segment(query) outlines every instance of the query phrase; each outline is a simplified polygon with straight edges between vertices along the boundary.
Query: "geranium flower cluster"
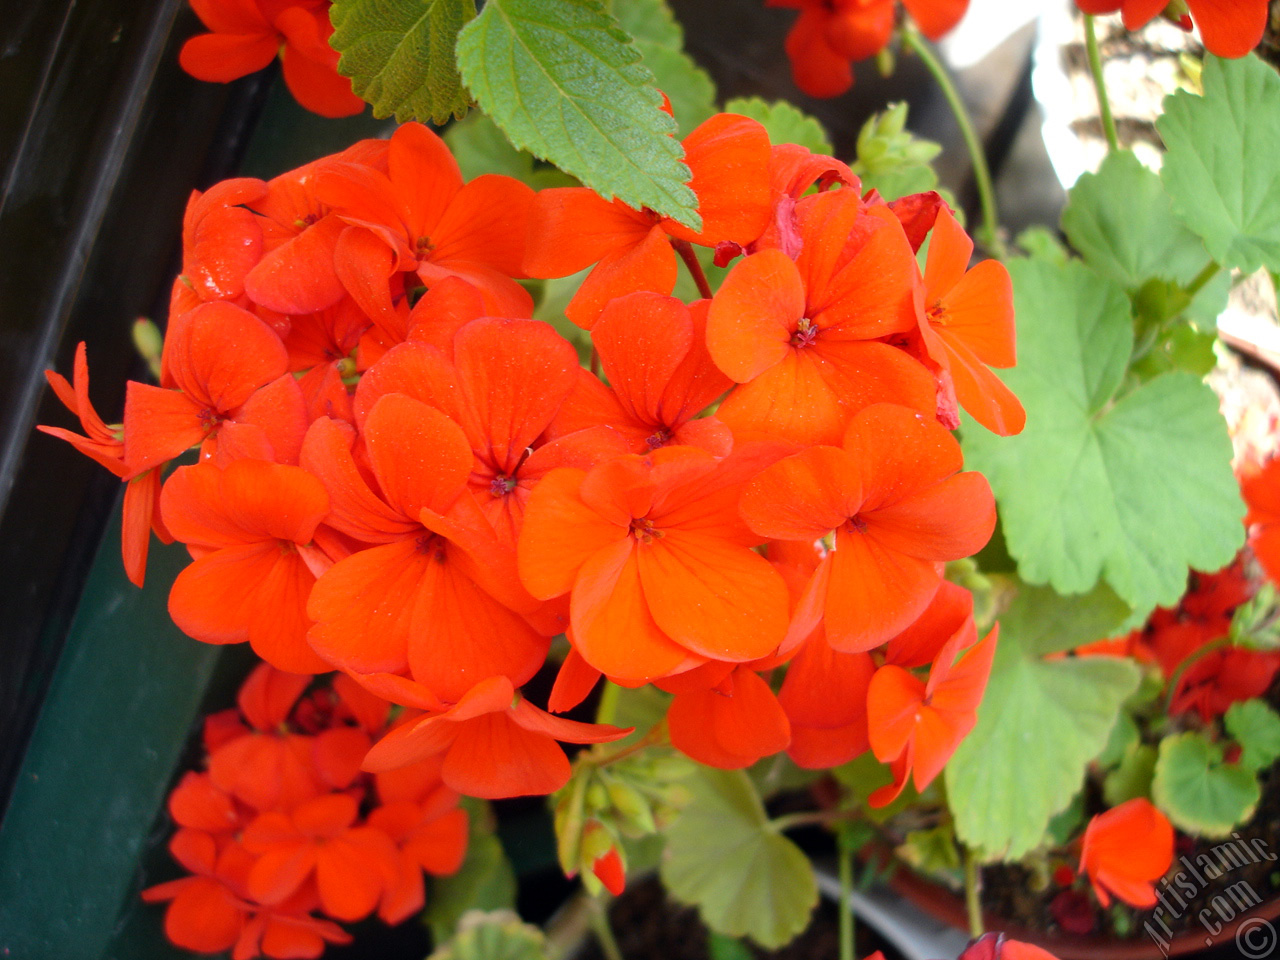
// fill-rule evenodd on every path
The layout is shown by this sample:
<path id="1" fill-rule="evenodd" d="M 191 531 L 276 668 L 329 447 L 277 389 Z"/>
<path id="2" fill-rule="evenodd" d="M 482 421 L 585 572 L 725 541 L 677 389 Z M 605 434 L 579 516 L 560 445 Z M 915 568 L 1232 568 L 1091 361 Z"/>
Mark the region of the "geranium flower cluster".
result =
<path id="1" fill-rule="evenodd" d="M 52 429 L 126 480 L 125 557 L 131 576 L 141 582 L 149 527 L 186 545 L 194 559 L 173 584 L 169 611 L 183 632 L 208 643 L 248 642 L 274 668 L 299 675 L 339 669 L 373 695 L 411 711 L 362 757 L 363 770 L 381 773 L 433 758 L 448 789 L 485 799 L 556 791 L 571 773 L 561 743 L 611 742 L 628 731 L 554 716 L 582 701 L 602 675 L 628 688 L 652 683 L 671 693 L 670 741 L 697 761 L 733 769 L 786 749 L 804 767 L 830 767 L 871 749 L 896 775 L 877 802 L 932 781 L 974 721 L 996 639 L 978 640 L 968 593 L 943 579 L 944 565 L 981 549 L 995 526 L 994 500 L 983 476 L 965 471 L 952 429 L 962 408 L 997 433 L 1021 430 L 1023 409 L 990 369 L 1015 362 L 1009 274 L 994 261 L 968 268 L 973 245 L 936 193 L 886 204 L 837 161 L 770 140 L 755 120 L 718 114 L 683 141 L 702 220 L 700 231 L 576 187 L 535 191 L 511 178 L 487 174 L 465 183 L 443 140 L 417 123 L 268 181 L 230 180 L 191 198 L 158 386 L 130 382 L 122 428 L 109 427 L 92 411 L 82 348 L 73 381 L 49 377 L 87 435 Z M 530 318 L 533 300 L 520 280 L 589 270 L 566 315 L 589 333 L 602 375 L 582 367 L 574 348 L 549 324 Z M 519 692 L 546 661 L 551 637 L 564 633 L 571 644 L 546 712 Z M 735 264 L 713 295 L 692 246 Z M 683 260 L 705 294 L 691 305 L 671 296 Z M 161 473 L 193 446 L 199 462 Z M 923 274 L 915 255 L 932 238 Z"/>
<path id="2" fill-rule="evenodd" d="M 205 771 L 186 773 L 169 797 L 168 807 L 177 827 L 168 848 L 190 875 L 151 887 L 142 893 L 147 902 L 168 902 L 164 930 L 173 944 L 199 952 L 231 951 L 235 960 L 319 956 L 327 943 L 347 943 L 351 938 L 335 921 L 352 922 L 376 914 L 393 925 L 420 911 L 424 903 L 423 872 L 443 876 L 459 870 L 467 848 L 468 816 L 458 805 L 459 795 L 442 783 L 438 757 L 375 778 L 359 771 L 370 743 L 388 727 L 390 707 L 344 675 L 304 696 L 312 677 L 281 672 L 264 663 L 251 674 L 239 691 L 238 708 L 208 716 L 204 727 Z"/>
<path id="3" fill-rule="evenodd" d="M 352 92 L 350 81 L 337 73 L 339 55 L 328 43 L 333 30 L 329 16 L 330 0 L 191 0 L 192 8 L 209 32 L 188 39 L 180 52 L 180 64 L 187 73 L 202 81 L 226 83 L 263 69 L 280 57 L 284 82 L 299 104 L 308 110 L 326 117 L 350 116 L 362 112 L 366 103 Z"/>
<path id="4" fill-rule="evenodd" d="M 785 47 L 796 86 L 810 96 L 825 98 L 837 96 L 849 90 L 854 81 L 852 64 L 875 56 L 888 46 L 898 22 L 899 0 L 766 0 L 766 6 L 798 9 L 801 13 L 786 37 Z M 967 11 L 969 0 L 902 0 L 901 5 L 929 39 L 937 41 L 953 29 Z"/>

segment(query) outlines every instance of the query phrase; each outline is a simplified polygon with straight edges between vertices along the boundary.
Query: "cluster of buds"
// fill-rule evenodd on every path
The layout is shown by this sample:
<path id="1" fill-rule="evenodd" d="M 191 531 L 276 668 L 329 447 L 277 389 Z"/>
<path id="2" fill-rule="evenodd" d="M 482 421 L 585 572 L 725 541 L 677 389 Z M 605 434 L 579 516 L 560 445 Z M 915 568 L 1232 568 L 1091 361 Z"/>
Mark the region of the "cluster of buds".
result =
<path id="1" fill-rule="evenodd" d="M 553 797 L 558 859 L 567 877 L 581 874 L 588 890 L 596 894 L 602 887 L 617 896 L 625 887 L 627 857 L 623 840 L 649 837 L 663 829 L 689 800 L 689 793 L 681 782 L 693 770 L 690 762 L 672 751 L 651 749 L 632 753 L 626 748 L 595 747 L 578 756 L 572 780 Z"/>

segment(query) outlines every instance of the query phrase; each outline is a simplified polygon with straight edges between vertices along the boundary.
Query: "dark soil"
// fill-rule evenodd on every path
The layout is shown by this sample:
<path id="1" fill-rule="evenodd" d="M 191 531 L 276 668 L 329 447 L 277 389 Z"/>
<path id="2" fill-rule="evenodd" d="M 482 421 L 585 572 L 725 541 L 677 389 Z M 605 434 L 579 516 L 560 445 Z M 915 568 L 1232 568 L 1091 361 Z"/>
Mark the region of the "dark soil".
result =
<path id="1" fill-rule="evenodd" d="M 707 931 L 695 910 L 670 903 L 657 879 L 649 879 L 629 887 L 611 906 L 610 919 L 624 960 L 708 960 Z M 752 955 L 759 960 L 835 960 L 838 955 L 838 920 L 835 906 L 824 899 L 815 912 L 811 923 L 802 935 L 782 949 L 770 952 L 749 945 Z M 866 957 L 879 949 L 888 960 L 900 960 L 901 956 L 864 924 L 856 927 L 856 957 Z M 604 960 L 594 942 L 579 956 L 577 960 Z"/>

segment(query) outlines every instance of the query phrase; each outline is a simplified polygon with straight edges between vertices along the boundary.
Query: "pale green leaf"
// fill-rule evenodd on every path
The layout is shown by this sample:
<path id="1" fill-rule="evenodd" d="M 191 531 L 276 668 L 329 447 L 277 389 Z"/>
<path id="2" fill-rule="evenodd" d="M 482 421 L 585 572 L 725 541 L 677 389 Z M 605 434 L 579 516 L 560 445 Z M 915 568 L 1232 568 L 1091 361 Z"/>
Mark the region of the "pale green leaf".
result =
<path id="1" fill-rule="evenodd" d="M 1042 617 L 1035 617 L 1036 602 L 1048 600 L 1045 593 L 1022 593 L 1015 600 L 1014 616 L 1001 618 L 1002 628 L 990 679 L 979 708 L 977 725 L 954 753 L 946 768 L 947 796 L 959 838 L 989 859 L 1017 860 L 1044 841 L 1052 817 L 1064 810 L 1081 788 L 1087 763 L 1103 751 L 1122 705 L 1138 686 L 1139 672 L 1131 661 L 1106 656 L 1044 660 L 1039 654 L 1055 646 L 1045 640 L 1047 628 L 1042 621 L 1053 619 L 1061 608 L 1045 601 Z"/>
<path id="2" fill-rule="evenodd" d="M 544 935 L 538 927 L 522 922 L 517 914 L 508 910 L 489 912 L 474 910 L 464 914 L 453 939 L 437 948 L 427 960 L 548 960 L 549 953 Z"/>
<path id="3" fill-rule="evenodd" d="M 1211 261 L 1200 239 L 1174 217 L 1170 202 L 1158 175 L 1144 166 L 1131 151 L 1110 152 L 1097 172 L 1083 174 L 1071 190 L 1061 220 L 1063 230 L 1090 268 L 1133 291 L 1155 276 L 1186 285 Z"/>
<path id="4" fill-rule="evenodd" d="M 701 226 L 696 197 L 687 184 L 691 176 L 674 133 L 675 123 L 663 110 L 652 72 L 642 64 L 640 51 L 598 0 L 489 0 L 479 15 L 460 34 L 456 48 L 462 77 L 479 103 L 504 131 L 512 144 L 552 163 L 607 198 L 615 197 L 638 209 L 644 206 L 699 230 Z"/>
<path id="5" fill-rule="evenodd" d="M 1103 783 L 1103 795 L 1107 804 L 1113 807 L 1138 797 L 1150 797 L 1152 782 L 1157 761 L 1157 752 L 1154 747 L 1144 744 L 1134 744 L 1126 753 L 1119 765 L 1106 776 Z"/>
<path id="6" fill-rule="evenodd" d="M 1251 817 L 1260 799 L 1260 788 L 1254 773 L 1238 765 L 1224 763 L 1221 745 L 1208 742 L 1200 733 L 1188 732 L 1164 738 L 1161 742 L 1152 785 L 1152 801 L 1177 827 L 1190 834 L 1212 838 L 1226 837 L 1232 829 Z"/>
<path id="7" fill-rule="evenodd" d="M 1227 732 L 1243 748 L 1239 762 L 1241 767 L 1256 772 L 1270 766 L 1280 755 L 1280 716 L 1264 701 L 1257 698 L 1232 704 L 1224 716 L 1224 722 Z"/>
<path id="8" fill-rule="evenodd" d="M 1087 594 L 1063 596 L 1048 588 L 1015 581 L 1016 592 L 999 619 L 1002 637 L 1014 637 L 1019 646 L 1032 655 L 1043 655 L 1061 652 L 1114 635 L 1128 618 L 1131 611 L 1107 584 L 1100 584 Z"/>
<path id="9" fill-rule="evenodd" d="M 1189 568 L 1217 570 L 1230 561 L 1243 543 L 1243 505 L 1231 467 L 1232 448 L 1215 394 L 1194 375 L 1166 373 L 1115 399 L 1132 347 L 1132 329 L 1123 289 L 1075 261 L 1063 267 L 1041 261 L 1011 262 L 1017 316 L 1019 364 L 1002 376 L 1027 409 L 1027 428 L 1019 435 L 1003 439 L 966 420 L 963 439 L 967 466 L 987 475 L 1000 508 L 1006 543 L 1024 581 L 1049 585 L 1062 594 L 1085 592 L 1103 578 L 1138 616 L 1158 605 L 1171 605 L 1183 594 Z"/>
<path id="10" fill-rule="evenodd" d="M 329 12 L 334 28 L 330 43 L 341 55 L 337 72 L 351 79 L 353 92 L 371 104 L 376 118 L 394 115 L 398 121 L 429 120 L 441 125 L 451 117 L 463 117 L 472 102 L 459 77 L 454 50 L 459 30 L 475 16 L 475 0 L 335 0 Z"/>
<path id="11" fill-rule="evenodd" d="M 623 29 L 630 33 L 643 55 L 644 62 L 654 74 L 659 88 L 668 96 L 680 132 L 684 135 L 714 114 L 716 94 L 715 86 L 709 75 L 684 52 L 684 32 L 665 0 L 614 0 L 613 11 Z"/>
<path id="12" fill-rule="evenodd" d="M 1194 232 L 1203 239 L 1210 255 L 1219 263 L 1251 273 L 1263 265 L 1273 270 L 1280 269 L 1280 78 L 1272 67 L 1252 55 L 1232 61 L 1207 55 L 1202 76 L 1204 93 L 1201 97 L 1184 90 L 1167 97 L 1156 126 L 1167 148 L 1161 174 L 1177 215 Z"/>
<path id="13" fill-rule="evenodd" d="M 817 154 L 832 155 L 833 149 L 828 134 L 819 120 L 806 114 L 788 102 L 782 100 L 769 102 L 759 97 L 740 97 L 727 101 L 724 108 L 726 112 L 745 116 L 760 122 L 769 134 L 770 140 L 774 145 L 788 143 L 797 144 Z"/>
<path id="14" fill-rule="evenodd" d="M 1140 745 L 1140 732 L 1135 721 L 1128 711 L 1122 711 L 1119 715 L 1106 745 L 1102 752 L 1095 758 L 1094 763 L 1100 768 L 1109 770 L 1119 765 L 1130 751 Z"/>
<path id="15" fill-rule="evenodd" d="M 688 782 L 694 797 L 667 831 L 668 851 L 661 869 L 662 882 L 673 899 L 698 907 L 702 920 L 712 930 L 730 937 L 748 937 L 770 950 L 789 942 L 806 927 L 817 900 L 817 888 L 811 865 L 803 853 L 770 824 L 758 796 L 745 772 L 702 768 Z"/>

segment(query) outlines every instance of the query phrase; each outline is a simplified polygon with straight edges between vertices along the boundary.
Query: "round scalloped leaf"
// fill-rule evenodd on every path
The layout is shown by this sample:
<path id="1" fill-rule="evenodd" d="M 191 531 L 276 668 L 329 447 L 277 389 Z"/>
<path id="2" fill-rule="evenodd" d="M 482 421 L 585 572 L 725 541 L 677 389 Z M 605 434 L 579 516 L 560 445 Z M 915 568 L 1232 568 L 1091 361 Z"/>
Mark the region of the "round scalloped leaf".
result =
<path id="1" fill-rule="evenodd" d="M 1181 90 L 1166 98 L 1156 126 L 1167 148 L 1160 174 L 1179 218 L 1202 239 L 1216 262 L 1251 273 L 1264 265 L 1271 271 L 1280 270 L 1280 78 L 1271 66 L 1252 55 L 1229 61 L 1208 54 L 1202 74 L 1203 97 Z"/>
<path id="2" fill-rule="evenodd" d="M 1130 660 L 1108 657 L 1043 659 L 1047 655 L 1108 635 L 1128 611 L 1104 585 L 1086 597 L 1061 597 L 1047 589 L 1022 586 L 1001 619 L 1001 634 L 988 685 L 978 711 L 977 725 L 957 749 L 945 770 L 947 794 L 958 837 L 988 859 L 1016 860 L 1043 842 L 1053 817 L 1066 808 L 1081 788 L 1087 764 L 1105 748 L 1124 702 L 1138 687 L 1139 672 Z"/>
<path id="3" fill-rule="evenodd" d="M 667 830 L 667 855 L 661 867 L 661 880 L 673 899 L 698 907 L 703 922 L 714 931 L 732 937 L 748 937 L 767 949 L 776 949 L 794 938 L 807 926 L 818 895 L 812 867 L 807 857 L 770 823 L 755 788 L 745 772 L 701 768 L 686 782 L 693 798 Z"/>
<path id="4" fill-rule="evenodd" d="M 1068 201 L 1061 218 L 1062 227 L 1072 245 L 1093 269 L 1133 291 L 1154 276 L 1186 285 L 1211 261 L 1203 243 L 1174 217 L 1170 202 L 1158 175 L 1144 166 L 1130 150 L 1109 153 L 1097 173 L 1084 173 L 1068 193 Z"/>
<path id="5" fill-rule="evenodd" d="M 1227 837 L 1232 829 L 1245 822 L 1252 816 L 1260 799 L 1260 788 L 1254 773 L 1239 765 L 1223 763 L 1223 749 L 1194 731 L 1166 737 L 1161 743 L 1152 784 L 1152 800 L 1173 824 L 1186 833 L 1209 838 Z"/>
<path id="6" fill-rule="evenodd" d="M 772 144 L 797 144 L 817 154 L 830 155 L 834 152 L 827 132 L 819 120 L 804 113 L 792 104 L 782 100 L 769 102 L 760 97 L 738 97 L 725 102 L 725 112 L 746 116 L 761 123 L 768 133 Z"/>
<path id="7" fill-rule="evenodd" d="M 1280 716 L 1263 700 L 1257 698 L 1233 704 L 1224 715 L 1224 721 L 1227 732 L 1243 748 L 1239 763 L 1241 767 L 1256 772 L 1271 765 L 1280 755 Z"/>
<path id="8" fill-rule="evenodd" d="M 1018 366 L 1001 374 L 1027 410 L 1027 427 L 1017 437 L 998 437 L 966 418 L 963 434 L 966 466 L 986 474 L 999 505 L 1007 547 L 1025 581 L 1048 584 L 1062 594 L 1087 592 L 1102 578 L 1140 615 L 1158 605 L 1173 605 L 1183 594 L 1189 569 L 1214 570 L 1227 564 L 1244 543 L 1244 507 L 1231 467 L 1232 447 L 1216 396 L 1196 375 L 1168 372 L 1117 396 L 1134 343 L 1129 306 L 1122 287 L 1076 261 L 1060 266 L 1042 261 L 1011 261 L 1017 320 Z"/>
<path id="9" fill-rule="evenodd" d="M 517 914 L 508 910 L 490 912 L 470 911 L 463 915 L 454 938 L 434 951 L 427 960 L 547 960 L 548 955 L 544 936 L 539 928 L 522 922 Z"/>

